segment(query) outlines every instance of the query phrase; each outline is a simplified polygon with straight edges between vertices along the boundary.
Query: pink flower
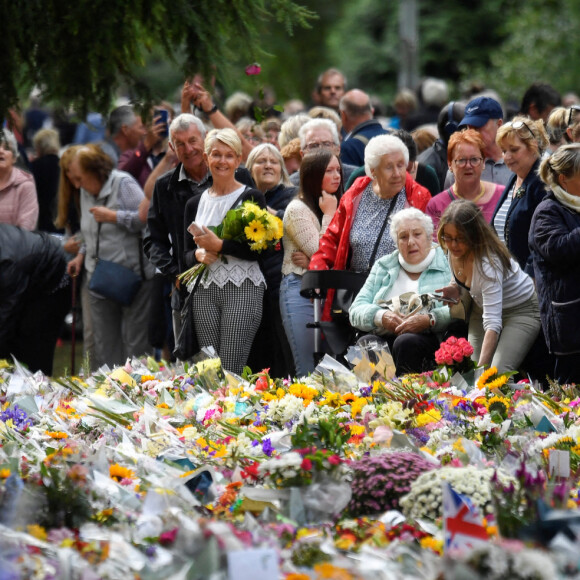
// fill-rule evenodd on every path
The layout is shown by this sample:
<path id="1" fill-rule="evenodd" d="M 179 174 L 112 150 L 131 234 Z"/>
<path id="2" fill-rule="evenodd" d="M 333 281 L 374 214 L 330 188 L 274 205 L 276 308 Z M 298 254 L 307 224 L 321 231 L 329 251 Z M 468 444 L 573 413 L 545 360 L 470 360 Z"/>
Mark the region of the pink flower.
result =
<path id="1" fill-rule="evenodd" d="M 461 362 L 463 360 L 464 356 L 462 351 L 458 350 L 456 350 L 453 355 L 453 359 L 457 362 Z"/>
<path id="2" fill-rule="evenodd" d="M 174 528 L 174 529 L 164 532 L 160 535 L 159 540 L 160 544 L 164 546 L 167 546 L 172 544 L 175 540 L 178 532 L 178 528 Z"/>
<path id="3" fill-rule="evenodd" d="M 310 471 L 312 468 L 312 461 L 308 458 L 304 458 L 301 465 L 301 469 L 303 469 L 307 471 Z"/>
<path id="4" fill-rule="evenodd" d="M 246 75 L 251 76 L 260 74 L 261 70 L 261 66 L 257 63 L 253 63 L 253 64 L 247 66 L 245 70 Z"/>
<path id="5" fill-rule="evenodd" d="M 332 465 L 340 465 L 341 461 L 340 457 L 337 456 L 337 455 L 333 455 L 328 457 L 328 462 Z"/>

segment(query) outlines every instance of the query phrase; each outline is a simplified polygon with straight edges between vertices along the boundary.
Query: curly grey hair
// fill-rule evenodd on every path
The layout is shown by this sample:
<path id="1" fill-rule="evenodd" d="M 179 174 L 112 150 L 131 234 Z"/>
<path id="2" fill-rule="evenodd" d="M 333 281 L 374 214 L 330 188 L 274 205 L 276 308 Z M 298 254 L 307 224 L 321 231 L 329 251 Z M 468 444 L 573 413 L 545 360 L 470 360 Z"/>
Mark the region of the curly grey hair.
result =
<path id="1" fill-rule="evenodd" d="M 408 149 L 402 141 L 397 137 L 390 135 L 378 135 L 369 140 L 364 152 L 365 164 L 365 172 L 367 176 L 372 177 L 372 170 L 376 169 L 380 163 L 381 159 L 384 155 L 391 154 L 399 152 L 403 154 L 406 164 L 409 164 L 409 153 Z"/>

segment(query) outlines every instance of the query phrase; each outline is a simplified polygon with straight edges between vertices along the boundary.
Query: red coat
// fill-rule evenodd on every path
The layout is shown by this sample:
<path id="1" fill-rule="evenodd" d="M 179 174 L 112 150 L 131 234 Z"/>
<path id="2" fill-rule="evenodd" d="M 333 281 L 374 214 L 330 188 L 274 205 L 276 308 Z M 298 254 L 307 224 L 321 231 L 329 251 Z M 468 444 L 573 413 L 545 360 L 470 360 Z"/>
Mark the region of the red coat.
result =
<path id="1" fill-rule="evenodd" d="M 309 269 L 314 270 L 327 270 L 331 269 L 340 270 L 346 269 L 350 251 L 350 231 L 362 194 L 372 179 L 366 176 L 357 178 L 349 189 L 343 196 L 332 220 L 320 241 L 319 249 L 311 258 Z M 414 181 L 411 175 L 407 172 L 405 185 L 406 207 L 414 207 L 424 211 L 431 197 L 428 190 Z M 329 290 L 325 304 L 322 320 L 331 320 L 330 312 L 334 291 Z"/>

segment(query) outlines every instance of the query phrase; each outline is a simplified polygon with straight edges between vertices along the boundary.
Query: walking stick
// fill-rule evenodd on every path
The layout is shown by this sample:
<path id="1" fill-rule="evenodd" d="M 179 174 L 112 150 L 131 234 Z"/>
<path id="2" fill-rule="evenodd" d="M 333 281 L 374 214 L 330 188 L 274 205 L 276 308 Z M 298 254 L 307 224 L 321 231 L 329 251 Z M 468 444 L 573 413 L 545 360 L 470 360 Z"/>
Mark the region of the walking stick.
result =
<path id="1" fill-rule="evenodd" d="M 71 338 L 71 376 L 75 376 L 75 365 L 76 343 L 76 286 L 77 276 L 76 274 L 72 276 L 72 315 Z"/>

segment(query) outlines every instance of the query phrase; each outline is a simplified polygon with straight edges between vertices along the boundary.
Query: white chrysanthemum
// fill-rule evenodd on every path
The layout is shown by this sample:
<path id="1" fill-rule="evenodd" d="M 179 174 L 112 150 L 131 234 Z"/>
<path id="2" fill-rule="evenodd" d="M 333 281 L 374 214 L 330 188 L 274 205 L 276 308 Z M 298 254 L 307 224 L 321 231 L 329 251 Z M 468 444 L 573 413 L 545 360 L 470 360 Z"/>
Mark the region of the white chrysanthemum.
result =
<path id="1" fill-rule="evenodd" d="M 268 409 L 265 416 L 270 420 L 283 424 L 289 422 L 290 420 L 298 418 L 304 409 L 303 400 L 300 398 L 290 394 L 286 394 L 282 399 L 270 401 Z"/>
<path id="2" fill-rule="evenodd" d="M 474 504 L 487 512 L 491 512 L 491 503 L 490 480 L 494 472 L 493 468 L 483 469 L 473 466 L 469 466 L 461 468 L 446 467 L 423 474 L 416 479 L 411 485 L 411 491 L 399 501 L 405 515 L 414 518 L 425 518 L 436 519 L 441 516 L 442 504 L 442 496 L 441 481 L 444 480 L 450 483 L 457 492 L 464 494 L 471 498 Z M 498 476 L 501 482 L 507 486 L 512 479 L 498 470 Z M 427 498 L 428 503 L 423 503 L 422 498 Z"/>

